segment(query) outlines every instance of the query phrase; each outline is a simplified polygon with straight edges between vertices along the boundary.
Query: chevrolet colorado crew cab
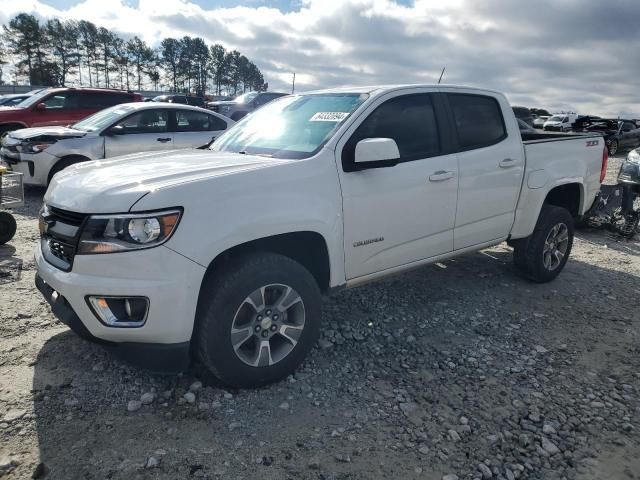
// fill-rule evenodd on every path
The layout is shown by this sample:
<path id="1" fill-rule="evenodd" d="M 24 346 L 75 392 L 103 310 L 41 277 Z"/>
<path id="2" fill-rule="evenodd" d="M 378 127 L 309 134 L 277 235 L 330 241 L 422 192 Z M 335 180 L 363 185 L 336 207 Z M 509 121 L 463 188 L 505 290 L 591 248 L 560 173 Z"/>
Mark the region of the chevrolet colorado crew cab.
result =
<path id="1" fill-rule="evenodd" d="M 195 356 L 227 385 L 254 386 L 280 379 L 293 372 L 312 348 L 321 331 L 321 293 L 366 282 L 507 241 L 514 249 L 515 266 L 534 282 L 549 282 L 561 272 L 571 252 L 575 220 L 591 206 L 604 175 L 608 152 L 600 135 L 521 134 L 514 114 L 502 93 L 465 87 L 410 85 L 336 89 L 287 96 L 273 101 L 221 135 L 208 149 L 149 153 L 73 165 L 53 176 L 40 217 L 41 238 L 36 249 L 37 285 L 58 317 L 83 337 L 108 344 L 124 358 L 161 370 L 184 368 Z"/>

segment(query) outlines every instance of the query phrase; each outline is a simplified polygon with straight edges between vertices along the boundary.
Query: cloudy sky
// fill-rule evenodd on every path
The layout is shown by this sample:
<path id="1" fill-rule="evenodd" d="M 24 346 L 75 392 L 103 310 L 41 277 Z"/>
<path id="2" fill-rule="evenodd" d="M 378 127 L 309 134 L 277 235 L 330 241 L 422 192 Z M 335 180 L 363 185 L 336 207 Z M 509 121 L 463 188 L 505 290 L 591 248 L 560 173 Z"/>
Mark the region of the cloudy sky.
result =
<path id="1" fill-rule="evenodd" d="M 4 23 L 20 11 L 33 12 L 42 18 L 57 17 L 84 19 L 117 31 L 124 36 L 137 34 L 153 45 L 166 36 L 196 35 L 241 51 L 261 68 L 272 90 L 289 91 L 293 71 L 297 72 L 297 91 L 343 85 L 359 85 L 385 83 L 432 83 L 437 81 L 442 67 L 446 66 L 444 82 L 485 87 L 505 91 L 513 104 L 545 107 L 552 110 L 571 109 L 584 113 L 606 115 L 631 114 L 640 118 L 640 42 L 640 0 L 243 0 L 0 0 L 0 22 Z"/>

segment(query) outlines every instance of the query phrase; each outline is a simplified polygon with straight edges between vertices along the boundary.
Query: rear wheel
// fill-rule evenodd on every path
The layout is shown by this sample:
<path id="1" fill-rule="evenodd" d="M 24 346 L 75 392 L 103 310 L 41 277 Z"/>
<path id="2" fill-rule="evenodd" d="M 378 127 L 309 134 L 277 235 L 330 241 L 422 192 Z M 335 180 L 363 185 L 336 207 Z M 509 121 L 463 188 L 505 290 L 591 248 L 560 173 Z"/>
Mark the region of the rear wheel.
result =
<path id="1" fill-rule="evenodd" d="M 197 324 L 194 342 L 200 361 L 226 384 L 241 387 L 254 387 L 284 378 L 296 369 L 311 349 L 319 336 L 321 317 L 321 295 L 315 279 L 303 266 L 288 257 L 267 252 L 247 255 L 239 259 L 214 278 L 204 283 L 197 318 Z"/>
<path id="2" fill-rule="evenodd" d="M 565 266 L 571 251 L 574 235 L 574 222 L 570 213 L 564 208 L 545 204 L 542 209 L 535 229 L 530 237 L 517 241 L 514 246 L 514 264 L 527 278 L 538 283 L 544 283 L 555 279 Z"/>
<path id="3" fill-rule="evenodd" d="M 6 212 L 0 212 L 0 245 L 4 244 L 10 241 L 14 236 L 16 232 L 17 228 L 16 220 L 10 213 Z"/>
<path id="4" fill-rule="evenodd" d="M 608 153 L 610 155 L 614 155 L 618 152 L 619 148 L 619 144 L 617 140 L 612 140 L 608 142 L 607 141 Z"/>

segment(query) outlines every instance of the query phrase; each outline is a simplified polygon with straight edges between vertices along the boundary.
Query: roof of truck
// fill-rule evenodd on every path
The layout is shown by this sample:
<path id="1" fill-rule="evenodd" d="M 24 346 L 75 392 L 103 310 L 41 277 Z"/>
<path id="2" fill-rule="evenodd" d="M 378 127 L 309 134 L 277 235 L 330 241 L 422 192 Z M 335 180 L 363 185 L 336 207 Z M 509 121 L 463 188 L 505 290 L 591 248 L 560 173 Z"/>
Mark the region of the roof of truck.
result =
<path id="1" fill-rule="evenodd" d="M 442 88 L 453 89 L 476 90 L 479 92 L 488 92 L 500 94 L 502 93 L 491 89 L 490 89 L 458 85 L 446 84 L 387 84 L 383 85 L 357 86 L 347 86 L 325 89 L 306 92 L 301 92 L 307 94 L 338 93 L 364 93 L 372 95 L 376 95 L 392 91 L 413 88 Z"/>

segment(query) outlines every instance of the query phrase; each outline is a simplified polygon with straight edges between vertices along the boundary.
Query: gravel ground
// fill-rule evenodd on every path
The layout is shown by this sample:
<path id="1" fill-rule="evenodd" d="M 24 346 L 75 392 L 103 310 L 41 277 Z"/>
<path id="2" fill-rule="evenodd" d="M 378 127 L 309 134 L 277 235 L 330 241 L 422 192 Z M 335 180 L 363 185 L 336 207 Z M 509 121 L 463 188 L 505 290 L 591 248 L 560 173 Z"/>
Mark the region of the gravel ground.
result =
<path id="1" fill-rule="evenodd" d="M 509 247 L 500 246 L 333 296 L 324 301 L 325 329 L 320 343 L 297 373 L 285 381 L 259 390 L 228 391 L 198 367 L 181 375 L 159 376 L 116 362 L 102 348 L 79 339 L 56 320 L 33 286 L 34 266 L 31 253 L 37 236 L 36 216 L 43 190 L 28 190 L 27 205 L 18 211 L 19 233 L 11 244 L 0 248 L 0 478 L 111 479 L 157 478 L 292 479 L 640 479 L 640 319 L 634 301 L 640 293 L 640 241 L 624 241 L 601 231 L 579 231 L 570 262 L 558 281 L 544 285 L 531 284 L 514 274 Z M 620 161 L 612 160 L 610 171 L 614 174 Z"/>

